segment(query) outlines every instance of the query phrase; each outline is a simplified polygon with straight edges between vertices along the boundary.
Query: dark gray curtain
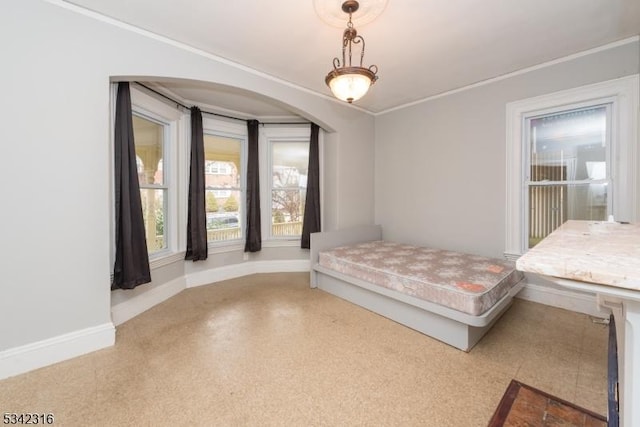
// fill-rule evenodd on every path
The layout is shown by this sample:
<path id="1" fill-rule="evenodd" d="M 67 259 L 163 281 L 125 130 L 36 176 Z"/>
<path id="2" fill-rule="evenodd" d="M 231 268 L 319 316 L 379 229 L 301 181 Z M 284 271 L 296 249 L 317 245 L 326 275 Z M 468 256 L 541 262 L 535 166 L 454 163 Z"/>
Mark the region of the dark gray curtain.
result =
<path id="1" fill-rule="evenodd" d="M 116 254 L 111 289 L 132 289 L 137 286 L 151 281 L 139 184 L 138 179 L 134 139 L 130 91 L 129 82 L 120 82 L 118 86 L 116 105 L 114 135 L 115 208 L 115 230 Z"/>
<path id="2" fill-rule="evenodd" d="M 202 114 L 199 108 L 195 106 L 191 108 L 191 140 L 190 173 L 188 199 L 187 234 L 187 245 L 185 259 L 195 261 L 207 259 L 208 253 L 206 223 L 205 192 L 204 142 L 202 119 Z"/>
<path id="3" fill-rule="evenodd" d="M 258 153 L 258 133 L 259 123 L 256 119 L 247 121 L 248 135 L 248 149 L 247 182 L 246 205 L 247 212 L 246 221 L 246 233 L 245 252 L 256 252 L 261 250 L 260 195 Z"/>
<path id="4" fill-rule="evenodd" d="M 309 152 L 307 187 L 302 231 L 301 244 L 302 248 L 310 248 L 310 233 L 321 232 L 320 209 L 320 181 L 319 158 L 319 149 L 318 145 L 319 133 L 319 126 L 311 122 L 311 130 Z"/>

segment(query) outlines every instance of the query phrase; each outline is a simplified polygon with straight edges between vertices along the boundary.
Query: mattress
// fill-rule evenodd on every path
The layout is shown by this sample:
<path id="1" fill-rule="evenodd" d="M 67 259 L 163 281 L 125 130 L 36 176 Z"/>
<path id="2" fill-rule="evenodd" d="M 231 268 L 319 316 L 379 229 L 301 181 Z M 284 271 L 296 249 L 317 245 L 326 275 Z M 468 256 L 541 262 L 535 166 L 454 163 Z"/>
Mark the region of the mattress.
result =
<path id="1" fill-rule="evenodd" d="M 319 264 L 324 267 L 417 298 L 445 306 L 472 315 L 480 315 L 489 309 L 523 278 L 523 273 L 516 270 L 514 264 L 509 261 L 449 251 L 383 241 L 372 241 L 325 250 L 319 253 Z"/>

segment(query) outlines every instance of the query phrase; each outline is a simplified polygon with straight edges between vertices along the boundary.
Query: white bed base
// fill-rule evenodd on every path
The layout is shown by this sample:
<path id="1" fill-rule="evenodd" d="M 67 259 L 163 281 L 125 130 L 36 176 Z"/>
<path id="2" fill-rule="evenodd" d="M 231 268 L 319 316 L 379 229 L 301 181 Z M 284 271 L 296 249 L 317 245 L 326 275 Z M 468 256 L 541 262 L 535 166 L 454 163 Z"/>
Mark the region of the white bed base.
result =
<path id="1" fill-rule="evenodd" d="M 491 327 L 511 304 L 513 298 L 523 287 L 522 281 L 515 286 L 489 310 L 478 316 L 471 315 L 437 304 L 426 301 L 337 272 L 319 265 L 319 252 L 339 246 L 382 239 L 382 230 L 380 226 L 367 226 L 330 232 L 311 233 L 311 287 L 320 289 L 360 306 L 464 351 L 469 351 Z"/>

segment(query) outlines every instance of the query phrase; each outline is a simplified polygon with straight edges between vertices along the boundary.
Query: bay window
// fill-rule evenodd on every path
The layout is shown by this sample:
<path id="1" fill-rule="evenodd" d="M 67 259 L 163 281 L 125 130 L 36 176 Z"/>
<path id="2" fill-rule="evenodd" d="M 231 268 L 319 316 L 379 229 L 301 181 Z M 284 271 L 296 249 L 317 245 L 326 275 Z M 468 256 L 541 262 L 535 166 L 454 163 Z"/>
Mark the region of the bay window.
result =
<path id="1" fill-rule="evenodd" d="M 186 223 L 189 165 L 189 113 L 132 85 L 131 92 L 132 115 L 136 160 L 146 239 L 150 265 L 154 268 L 183 259 L 186 246 Z M 309 156 L 310 134 L 309 124 L 292 125 L 268 124 L 259 126 L 259 165 L 262 235 L 263 242 L 273 246 L 299 246 L 305 205 Z M 233 120 L 205 114 L 203 118 L 206 230 L 209 247 L 219 252 L 240 250 L 244 244 L 246 229 L 247 123 L 243 120 Z"/>

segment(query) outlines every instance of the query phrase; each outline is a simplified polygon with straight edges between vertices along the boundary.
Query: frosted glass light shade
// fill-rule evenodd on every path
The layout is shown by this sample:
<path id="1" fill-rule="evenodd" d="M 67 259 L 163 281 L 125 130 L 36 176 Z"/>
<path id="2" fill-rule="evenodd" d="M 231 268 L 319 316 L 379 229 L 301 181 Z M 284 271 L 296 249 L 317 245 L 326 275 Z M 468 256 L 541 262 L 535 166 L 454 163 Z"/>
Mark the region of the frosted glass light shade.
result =
<path id="1" fill-rule="evenodd" d="M 373 72 L 365 68 L 359 67 L 346 67 L 332 70 L 326 77 L 326 82 L 329 87 L 336 98 L 351 103 L 363 97 L 375 80 L 375 76 Z"/>
<path id="2" fill-rule="evenodd" d="M 365 76 L 357 74 L 347 74 L 336 77 L 330 81 L 329 85 L 333 94 L 339 99 L 350 103 L 359 99 L 367 93 L 370 85 L 370 79 Z"/>

